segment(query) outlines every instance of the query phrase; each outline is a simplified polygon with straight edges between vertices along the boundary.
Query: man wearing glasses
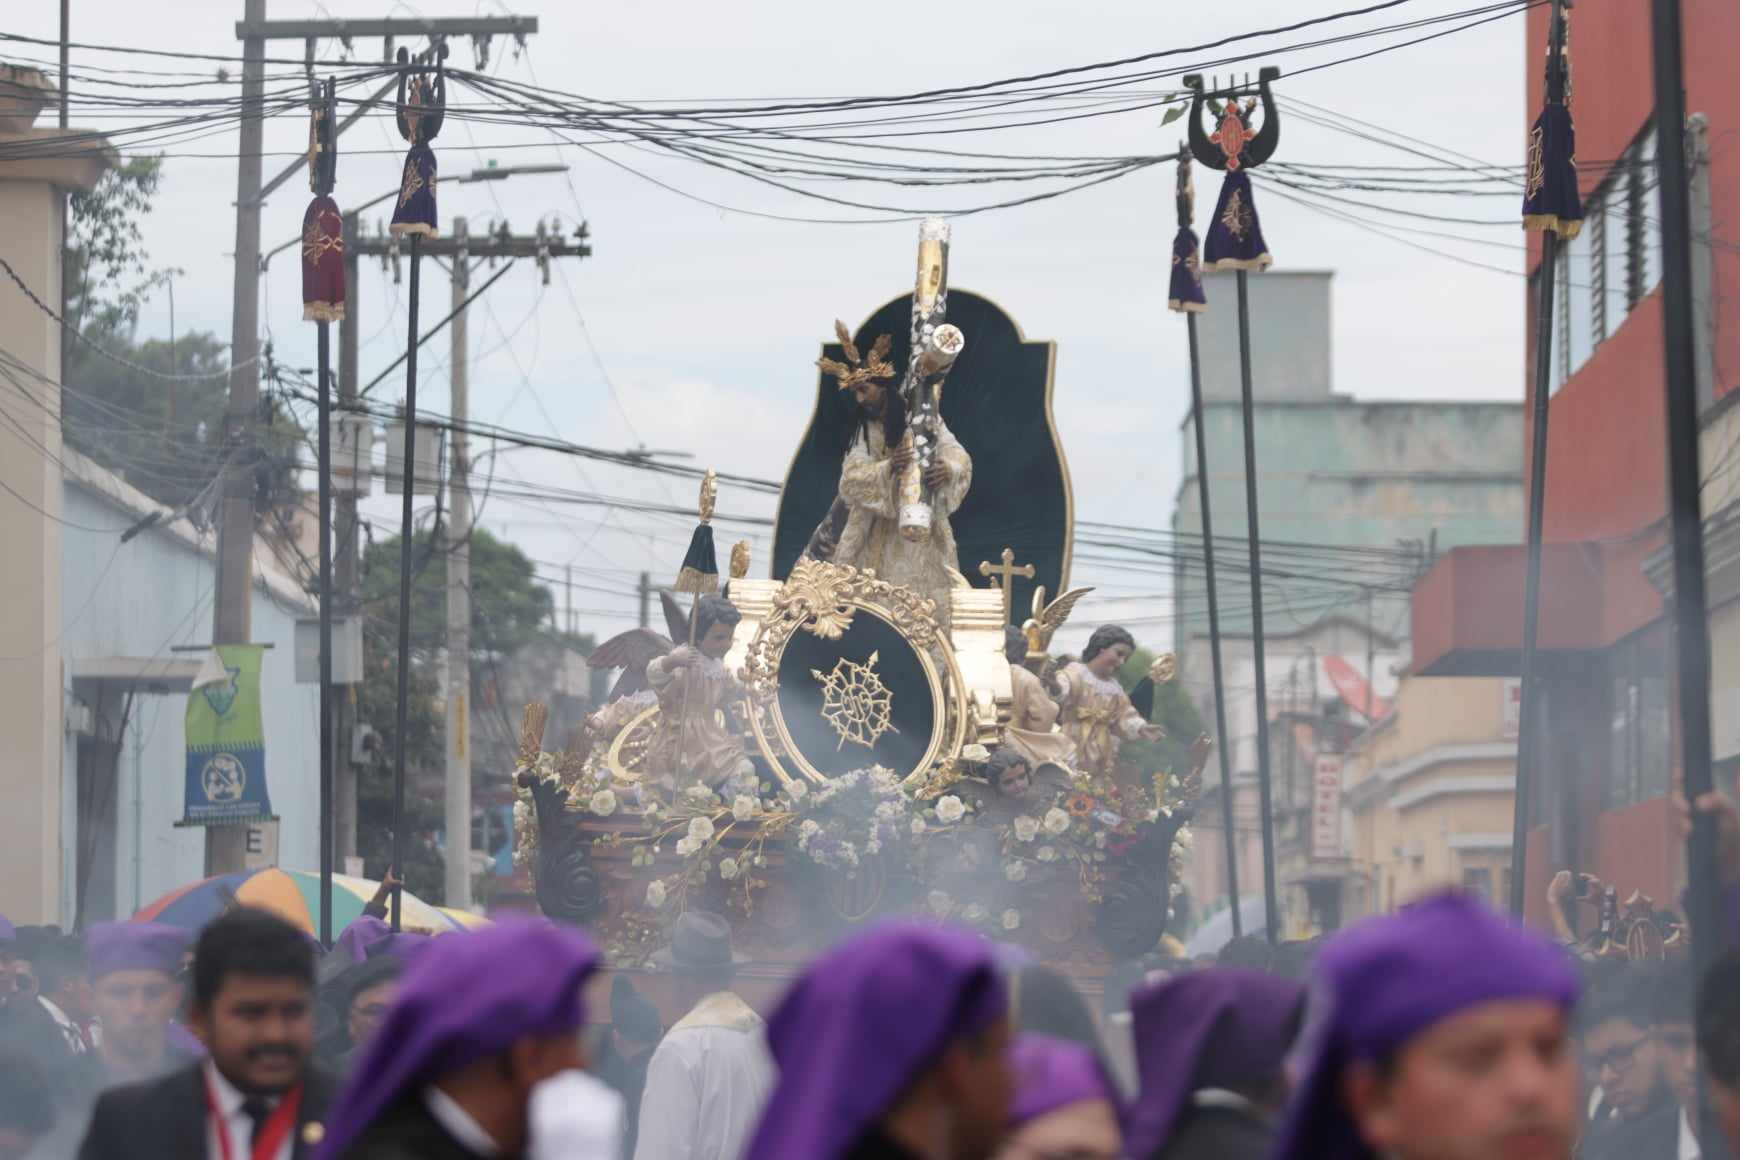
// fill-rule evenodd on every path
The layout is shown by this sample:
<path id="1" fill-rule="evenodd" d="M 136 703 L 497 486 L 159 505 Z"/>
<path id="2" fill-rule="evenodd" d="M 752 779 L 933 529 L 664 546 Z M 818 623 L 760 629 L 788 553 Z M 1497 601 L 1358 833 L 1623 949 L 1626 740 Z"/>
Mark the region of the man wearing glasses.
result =
<path id="1" fill-rule="evenodd" d="M 1653 1001 L 1648 977 L 1639 967 L 1626 966 L 1597 985 L 1580 1012 L 1586 1078 L 1598 1091 L 1591 1120 L 1578 1154 L 1582 1160 L 1670 1160 L 1678 1154 L 1679 1108 L 1664 1078 L 1660 1049 L 1652 1033 Z"/>

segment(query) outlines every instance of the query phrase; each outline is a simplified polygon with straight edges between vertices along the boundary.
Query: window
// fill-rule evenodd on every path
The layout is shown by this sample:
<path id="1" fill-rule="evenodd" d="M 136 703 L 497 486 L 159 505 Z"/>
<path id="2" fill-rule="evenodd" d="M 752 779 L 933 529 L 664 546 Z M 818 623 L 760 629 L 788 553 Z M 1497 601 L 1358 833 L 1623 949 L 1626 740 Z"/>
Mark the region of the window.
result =
<path id="1" fill-rule="evenodd" d="M 1610 652 L 1609 757 L 1606 805 L 1610 809 L 1660 797 L 1669 792 L 1672 757 L 1666 670 L 1666 631 L 1651 631 L 1618 645 Z"/>
<path id="2" fill-rule="evenodd" d="M 1553 391 L 1584 364 L 1603 340 L 1615 334 L 1632 308 L 1659 285 L 1663 264 L 1655 163 L 1655 136 L 1652 118 L 1618 159 L 1610 164 L 1598 185 L 1584 200 L 1584 226 L 1578 237 L 1560 246 L 1556 275 Z"/>
<path id="3" fill-rule="evenodd" d="M 1462 888 L 1464 892 L 1489 904 L 1493 902 L 1491 891 L 1492 885 L 1492 873 L 1488 867 L 1465 868 L 1462 877 Z"/>

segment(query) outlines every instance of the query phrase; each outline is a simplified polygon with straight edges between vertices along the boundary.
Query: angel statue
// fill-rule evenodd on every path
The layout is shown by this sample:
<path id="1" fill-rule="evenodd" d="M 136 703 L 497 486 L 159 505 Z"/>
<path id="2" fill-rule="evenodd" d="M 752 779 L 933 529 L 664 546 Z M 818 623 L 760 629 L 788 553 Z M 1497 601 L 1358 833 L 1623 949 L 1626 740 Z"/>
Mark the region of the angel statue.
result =
<path id="1" fill-rule="evenodd" d="M 621 668 L 625 671 L 612 691 L 610 703 L 592 718 L 591 728 L 595 736 L 612 736 L 643 710 L 656 704 L 659 711 L 642 767 L 668 780 L 705 784 L 722 792 L 749 789 L 757 783 L 753 765 L 725 710 L 744 693 L 722 662 L 733 646 L 741 613 L 727 598 L 703 595 L 696 601 L 692 633 L 683 614 L 668 597 L 664 600 L 666 617 L 673 634 L 695 642 L 674 647 L 671 639 L 644 628 L 633 629 L 599 645 L 588 661 L 595 668 Z"/>
<path id="2" fill-rule="evenodd" d="M 1093 589 L 1083 588 L 1072 589 L 1048 604 L 1043 584 L 1034 590 L 1032 609 L 1034 614 L 1019 628 L 1006 625 L 1006 654 L 1011 670 L 1012 694 L 1010 719 L 1004 733 L 1004 743 L 1027 758 L 1035 769 L 1051 763 L 1072 770 L 1077 756 L 1075 741 L 1056 727 L 1061 708 L 1048 692 L 1043 679 L 1028 667 L 1029 662 L 1042 661 L 1057 629 L 1064 623 L 1079 600 Z"/>
<path id="3" fill-rule="evenodd" d="M 1056 675 L 1061 730 L 1075 742 L 1078 772 L 1095 782 L 1110 783 L 1117 765 L 1123 741 L 1141 739 L 1158 742 L 1165 734 L 1159 726 L 1150 723 L 1115 676 L 1134 651 L 1135 642 L 1128 630 L 1116 625 L 1106 625 L 1094 630 L 1079 660 L 1069 662 Z M 1149 685 L 1150 710 L 1152 693 Z"/>
<path id="4" fill-rule="evenodd" d="M 818 364 L 854 399 L 856 430 L 842 466 L 835 509 L 813 536 L 807 555 L 874 571 L 881 579 L 904 586 L 935 602 L 935 618 L 946 633 L 950 621 L 951 589 L 968 583 L 958 570 L 956 543 L 948 520 L 967 496 L 972 477 L 972 459 L 938 417 L 935 424 L 936 448 L 922 479 L 934 511 L 929 536 L 921 540 L 901 535 L 901 477 L 914 461 L 915 452 L 901 395 L 889 385 L 897 373 L 887 358 L 893 342 L 889 335 L 880 336 L 866 354 L 861 354 L 843 322 L 835 326 L 847 363 L 822 358 Z"/>

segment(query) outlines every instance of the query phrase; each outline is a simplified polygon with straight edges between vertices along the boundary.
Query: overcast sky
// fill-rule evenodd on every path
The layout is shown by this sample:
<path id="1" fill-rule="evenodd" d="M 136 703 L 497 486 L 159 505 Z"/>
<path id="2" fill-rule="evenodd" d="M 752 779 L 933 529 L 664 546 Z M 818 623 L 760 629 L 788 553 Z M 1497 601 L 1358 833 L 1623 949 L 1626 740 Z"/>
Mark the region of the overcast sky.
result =
<path id="1" fill-rule="evenodd" d="M 507 273 L 471 315 L 473 418 L 598 446 L 682 449 L 720 470 L 781 477 L 811 410 L 818 348 L 838 315 L 854 326 L 885 299 L 910 288 L 915 226 L 794 224 L 715 209 L 683 198 L 535 131 L 450 120 L 436 147 L 446 176 L 488 163 L 568 162 L 572 174 L 440 189 L 440 212 L 529 231 L 538 219 L 589 220 L 596 256 L 569 262 L 546 289 L 530 266 Z M 543 22 L 524 59 L 499 42 L 492 63 L 501 76 L 618 101 L 864 95 L 969 83 L 1158 50 L 1338 10 L 1347 0 L 1249 0 L 1241 6 L 967 0 L 863 6 L 800 3 L 584 5 L 529 0 L 513 9 Z M 955 223 L 951 282 L 990 296 L 1014 314 L 1029 338 L 1057 342 L 1056 419 L 1072 468 L 1078 517 L 1166 528 L 1179 472 L 1178 425 L 1188 394 L 1184 325 L 1164 308 L 1173 213 L 1169 165 L 1039 205 L 965 218 Z M 1336 270 L 1333 343 L 1335 388 L 1361 398 L 1521 398 L 1523 279 L 1438 257 L 1259 193 L 1267 238 L 1280 267 Z M 1523 136 L 1521 16 L 1510 16 L 1466 32 L 1279 83 L 1278 95 L 1366 120 L 1488 162 L 1518 164 Z M 490 497 L 482 523 L 523 546 L 552 582 L 572 563 L 581 628 L 607 635 L 632 623 L 634 573 L 673 579 L 692 520 Z M 186 271 L 176 282 L 177 327 L 229 334 L 235 160 L 173 156 L 145 236 L 154 261 Z M 178 0 L 174 16 L 132 0 L 73 0 L 73 40 L 231 54 L 240 1 Z M 1018 153 L 1131 154 L 1169 149 L 1180 134 L 1150 110 L 1044 128 L 950 136 L 949 147 Z M 494 458 L 497 479 L 688 505 L 689 483 L 522 449 Z M 617 147 L 608 154 L 684 191 L 737 209 L 832 218 L 844 212 L 687 162 Z M 388 112 L 343 137 L 337 200 L 350 205 L 396 187 L 403 148 Z M 1164 564 L 1154 575 L 1074 573 L 1108 599 L 1077 615 L 1136 621 L 1139 636 L 1163 647 L 1170 638 Z M 404 349 L 404 287 L 366 263 L 360 297 L 365 382 Z M 263 322 L 282 362 L 313 366 L 315 328 L 300 321 L 298 265 L 287 251 L 265 276 Z M 1406 163 L 1405 154 L 1286 116 L 1277 159 L 1324 164 Z M 466 16 L 501 4 L 319 3 L 272 0 L 269 17 Z M 1521 269 L 1521 231 L 1435 226 L 1491 239 L 1479 246 L 1424 236 L 1417 241 L 1474 261 Z M 265 247 L 294 238 L 309 194 L 299 178 L 266 205 Z M 425 347 L 421 399 L 435 411 L 448 411 L 446 338 Z M 7 30 L 45 38 L 58 34 L 53 0 L 9 5 Z M 306 143 L 301 116 L 267 124 L 268 177 Z M 1349 30 L 1468 7 L 1459 0 L 1419 0 L 1330 29 Z M 1433 199 L 1421 209 L 1491 219 L 1512 214 L 1508 201 Z M 424 325 L 446 313 L 446 276 L 424 267 Z M 210 66 L 75 52 L 74 63 L 202 70 Z M 1288 71 L 1377 46 L 1363 42 L 1275 58 Z M 725 489 L 721 512 L 771 514 L 771 500 Z M 173 153 L 234 154 L 232 132 L 174 148 Z M 141 337 L 167 333 L 167 304 L 154 300 L 145 311 Z M 853 187 L 858 195 L 915 206 L 929 199 L 879 187 Z M 384 536 L 396 522 L 397 502 L 376 497 L 368 506 Z M 1216 177 L 1199 174 L 1198 228 L 1212 205 Z M 1002 186 L 950 196 L 956 205 L 1013 196 Z M 5 58 L 50 57 L 52 50 L 4 44 Z M 769 540 L 757 541 L 755 574 L 765 574 Z M 302 45 L 283 41 L 271 55 L 299 58 Z M 457 44 L 454 62 L 472 68 L 471 47 Z M 358 55 L 377 56 L 380 42 L 357 42 Z"/>

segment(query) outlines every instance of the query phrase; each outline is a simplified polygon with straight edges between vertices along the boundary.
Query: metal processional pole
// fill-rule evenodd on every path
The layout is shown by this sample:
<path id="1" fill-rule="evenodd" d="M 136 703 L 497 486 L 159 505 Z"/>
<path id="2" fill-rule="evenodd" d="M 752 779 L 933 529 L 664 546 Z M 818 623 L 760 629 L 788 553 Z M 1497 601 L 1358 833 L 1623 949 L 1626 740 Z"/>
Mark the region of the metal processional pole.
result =
<path id="1" fill-rule="evenodd" d="M 1205 91 L 1201 75 L 1186 76 L 1183 83 L 1193 92 L 1188 124 L 1190 149 L 1197 161 L 1226 173 L 1204 246 L 1203 270 L 1234 270 L 1237 277 L 1241 386 L 1250 582 L 1252 597 L 1252 633 L 1260 822 L 1263 860 L 1266 938 L 1273 945 L 1281 935 L 1274 845 L 1273 804 L 1267 700 L 1259 516 L 1247 283 L 1249 270 L 1263 270 L 1273 262 L 1263 237 L 1248 171 L 1269 159 L 1278 143 L 1279 119 L 1269 85 L 1281 75 L 1278 67 L 1262 67 L 1255 90 L 1248 83 Z M 1204 133 L 1201 114 L 1207 102 L 1218 122 L 1214 134 Z M 1260 130 L 1248 127 L 1260 102 L 1263 115 Z"/>
<path id="2" fill-rule="evenodd" d="M 1559 240 L 1574 238 L 1580 230 L 1583 217 L 1575 170 L 1573 129 L 1569 106 L 1569 80 L 1563 54 L 1565 27 L 1564 0 L 1552 0 L 1543 109 L 1531 133 L 1523 210 L 1523 228 L 1542 233 L 1541 260 L 1538 268 L 1531 412 L 1531 462 L 1522 640 L 1517 770 L 1515 779 L 1509 908 L 1519 919 L 1525 912 L 1527 839 L 1538 765 L 1540 708 L 1537 647 L 1544 526 L 1544 501 L 1548 448 L 1548 416 L 1552 361 L 1553 309 Z"/>
<path id="3" fill-rule="evenodd" d="M 305 320 L 316 322 L 318 343 L 317 422 L 318 511 L 319 697 L 319 804 L 320 880 L 318 936 L 323 947 L 332 947 L 332 882 L 334 855 L 333 783 L 335 762 L 332 681 L 332 552 L 330 323 L 346 316 L 342 217 L 332 197 L 336 170 L 336 84 L 331 78 L 316 87 L 311 102 L 311 125 L 308 164 L 313 198 L 304 216 L 301 261 Z"/>
<path id="4" fill-rule="evenodd" d="M 412 593 L 413 502 L 415 493 L 417 356 L 419 343 L 419 279 L 421 238 L 438 234 L 435 197 L 436 159 L 429 145 L 441 129 L 445 103 L 444 61 L 447 50 L 444 43 L 431 50 L 435 63 L 432 72 L 424 61 L 412 66 L 403 47 L 397 56 L 401 67 L 396 117 L 401 134 L 411 145 L 405 161 L 400 192 L 390 229 L 394 236 L 409 236 L 410 274 L 404 427 L 401 479 L 403 489 L 398 630 L 398 670 L 392 822 L 392 872 L 403 880 L 404 816 Z M 402 928 L 402 887 L 394 887 L 391 926 L 395 932 Z"/>
<path id="5" fill-rule="evenodd" d="M 1191 399 L 1208 613 L 1216 736 L 1221 782 L 1221 810 L 1226 880 L 1234 939 L 1243 935 L 1234 824 L 1233 791 L 1225 707 L 1222 656 L 1206 446 L 1196 314 L 1206 311 L 1207 305 L 1201 281 L 1201 261 L 1193 228 L 1194 190 L 1189 151 L 1182 145 L 1177 158 L 1177 197 L 1178 229 L 1172 252 L 1168 307 L 1186 316 L 1190 365 Z"/>

